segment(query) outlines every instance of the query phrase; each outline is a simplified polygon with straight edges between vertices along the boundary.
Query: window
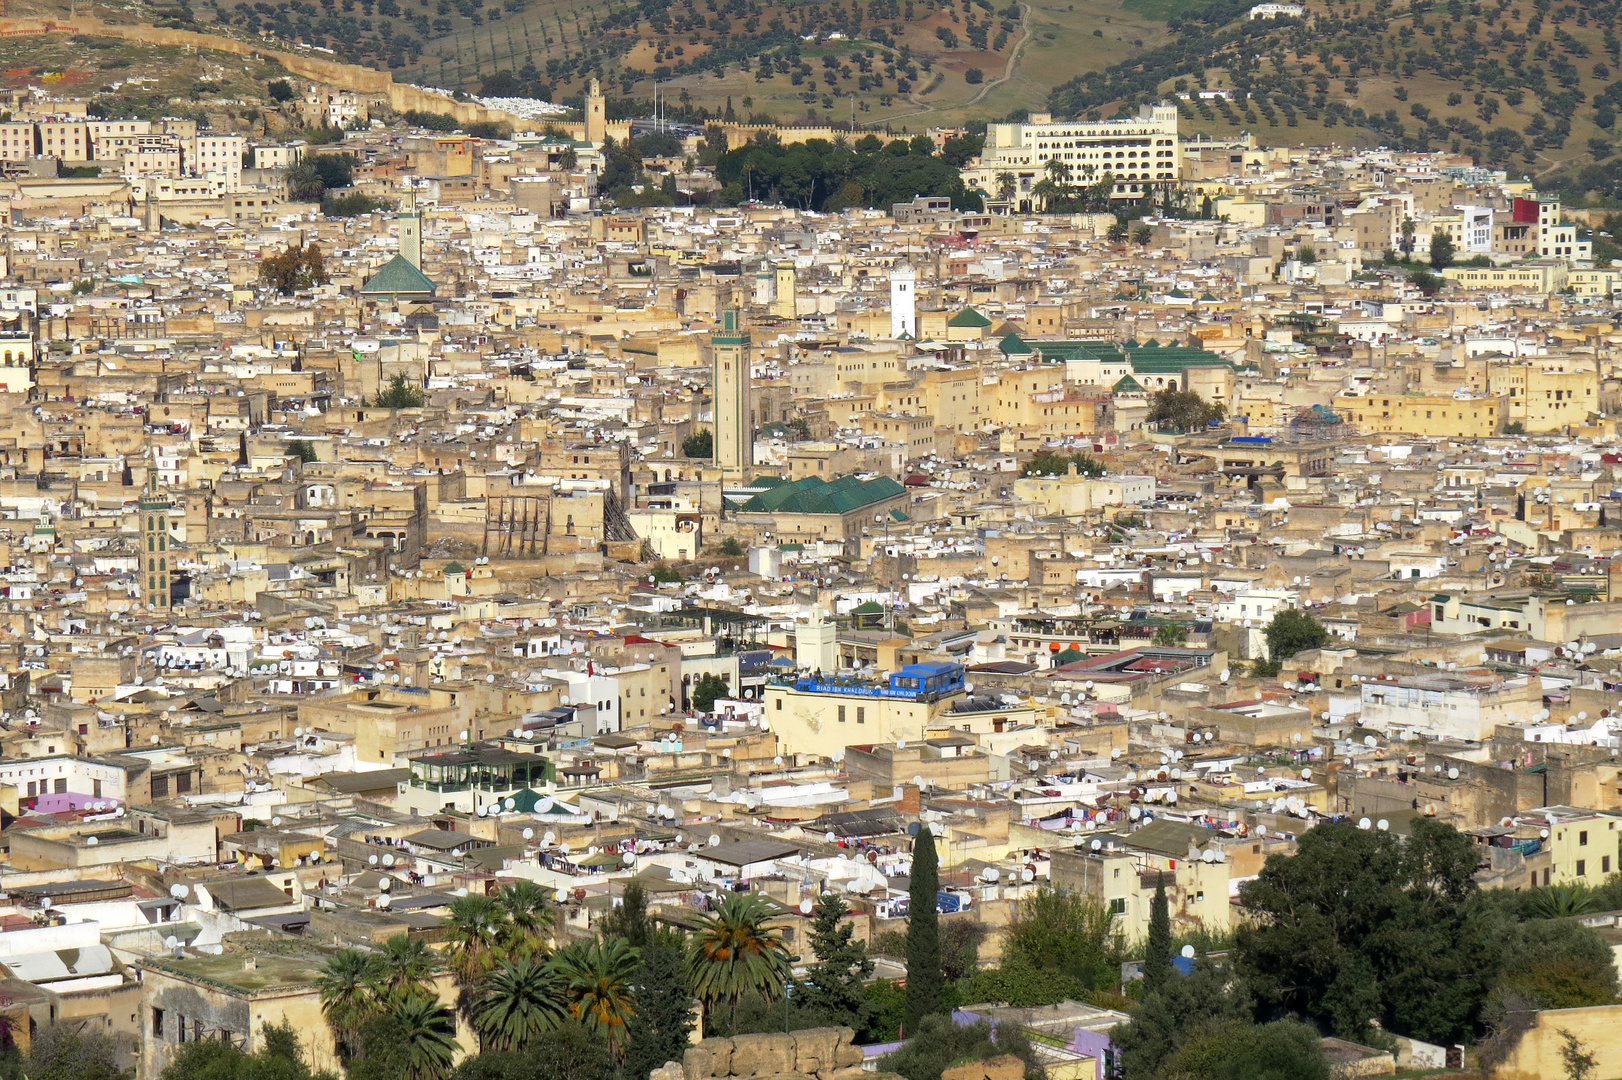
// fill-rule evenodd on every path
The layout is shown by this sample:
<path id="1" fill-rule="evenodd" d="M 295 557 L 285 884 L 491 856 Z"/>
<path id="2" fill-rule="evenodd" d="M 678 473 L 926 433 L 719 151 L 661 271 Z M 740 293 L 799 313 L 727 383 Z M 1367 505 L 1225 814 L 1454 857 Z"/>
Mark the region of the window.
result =
<path id="1" fill-rule="evenodd" d="M 169 778 L 166 776 L 157 776 L 152 778 L 151 783 L 151 794 L 154 799 L 167 797 L 169 792 Z"/>
<path id="2" fill-rule="evenodd" d="M 1109 904 L 1110 912 L 1112 916 L 1125 916 L 1127 909 L 1127 901 L 1125 897 L 1110 899 Z"/>
<path id="3" fill-rule="evenodd" d="M 1588 832 L 1584 830 L 1579 832 L 1579 846 L 1586 846 L 1588 842 Z"/>
<path id="4" fill-rule="evenodd" d="M 151 1010 L 152 1032 L 152 1036 L 160 1039 L 164 1037 L 164 1027 L 165 1009 L 154 1007 Z"/>
<path id="5" fill-rule="evenodd" d="M 838 707 L 838 717 L 837 715 L 838 722 L 842 723 L 846 722 L 846 708 L 843 704 Z"/>
<path id="6" fill-rule="evenodd" d="M 1578 860 L 1576 864 L 1576 876 L 1586 876 L 1586 860 Z"/>
<path id="7" fill-rule="evenodd" d="M 856 712 L 856 722 L 859 724 L 865 724 L 865 707 L 857 707 Z"/>
<path id="8" fill-rule="evenodd" d="M 1609 874 L 1611 870 L 1611 856 L 1602 856 L 1601 874 Z"/>
<path id="9" fill-rule="evenodd" d="M 66 778 L 56 778 L 53 783 L 53 792 L 56 794 L 65 794 L 67 790 L 67 783 Z"/>
<path id="10" fill-rule="evenodd" d="M 782 708 L 783 702 L 781 698 L 776 699 L 776 710 L 781 712 Z"/>

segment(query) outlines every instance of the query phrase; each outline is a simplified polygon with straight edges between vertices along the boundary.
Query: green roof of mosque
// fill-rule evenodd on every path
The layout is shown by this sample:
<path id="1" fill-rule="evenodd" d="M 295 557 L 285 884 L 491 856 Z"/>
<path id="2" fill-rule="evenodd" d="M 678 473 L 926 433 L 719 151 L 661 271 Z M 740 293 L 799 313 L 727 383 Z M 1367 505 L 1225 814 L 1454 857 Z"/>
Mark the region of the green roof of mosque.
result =
<path id="1" fill-rule="evenodd" d="M 948 320 L 947 326 L 955 328 L 984 328 L 993 325 L 990 320 L 971 308 L 965 308 Z"/>
<path id="2" fill-rule="evenodd" d="M 1157 342 L 1139 343 L 1133 340 L 1124 344 L 1091 340 L 1039 340 L 1028 343 L 1041 353 L 1044 360 L 1095 359 L 1110 363 L 1129 361 L 1133 372 L 1154 374 L 1179 373 L 1189 366 L 1234 366 L 1232 362 L 1215 353 L 1199 347 L 1174 344 L 1162 345 Z"/>
<path id="3" fill-rule="evenodd" d="M 851 615 L 860 615 L 883 614 L 885 609 L 881 605 L 874 601 L 868 601 L 852 609 Z"/>
<path id="4" fill-rule="evenodd" d="M 1209 292 L 1205 292 L 1200 298 L 1200 302 L 1204 303 L 1209 302 L 1220 302 L 1217 297 L 1216 297 Z"/>
<path id="5" fill-rule="evenodd" d="M 888 476 L 864 481 L 852 474 L 829 482 L 817 477 L 808 477 L 792 483 L 777 482 L 774 486 L 753 496 L 740 509 L 744 512 L 819 514 L 844 514 L 905 493 L 905 487 Z M 762 478 L 756 480 L 753 487 L 765 486 Z"/>
<path id="6" fill-rule="evenodd" d="M 1056 655 L 1054 659 L 1054 666 L 1061 666 L 1065 664 L 1076 662 L 1084 659 L 1084 654 L 1072 645 Z"/>
<path id="7" fill-rule="evenodd" d="M 364 295 L 433 295 L 437 287 L 418 268 L 402 255 L 396 255 L 362 285 L 360 291 Z"/>
<path id="8" fill-rule="evenodd" d="M 1115 393 L 1145 393 L 1144 388 L 1131 374 L 1121 376 L 1111 389 Z"/>
<path id="9" fill-rule="evenodd" d="M 1000 349 L 1006 355 L 1030 355 L 1034 351 L 1019 335 L 1010 333 L 1000 341 Z"/>

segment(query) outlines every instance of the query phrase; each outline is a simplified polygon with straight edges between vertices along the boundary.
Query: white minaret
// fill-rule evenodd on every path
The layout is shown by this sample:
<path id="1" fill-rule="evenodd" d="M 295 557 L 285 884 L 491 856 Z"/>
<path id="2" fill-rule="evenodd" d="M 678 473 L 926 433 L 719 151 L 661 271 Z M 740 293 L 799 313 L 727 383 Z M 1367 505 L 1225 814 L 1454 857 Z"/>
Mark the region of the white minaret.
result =
<path id="1" fill-rule="evenodd" d="M 916 300 L 916 272 L 908 263 L 900 263 L 893 269 L 890 280 L 891 296 L 891 339 L 898 339 L 905 335 L 913 338 L 917 337 Z"/>

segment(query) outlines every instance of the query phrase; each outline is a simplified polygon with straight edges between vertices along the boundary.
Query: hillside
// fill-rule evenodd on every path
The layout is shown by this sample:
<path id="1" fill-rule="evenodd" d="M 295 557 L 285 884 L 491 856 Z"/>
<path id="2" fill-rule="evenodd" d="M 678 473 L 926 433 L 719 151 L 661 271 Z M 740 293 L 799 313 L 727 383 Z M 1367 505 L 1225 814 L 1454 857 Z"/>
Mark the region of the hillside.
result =
<path id="1" fill-rule="evenodd" d="M 1616 109 L 1622 106 L 1622 41 L 1615 32 L 1620 6 L 1531 3 L 1392 3 L 1388 0 L 1332 0 L 1313 4 L 1312 20 L 1244 20 L 1249 0 L 1216 0 L 1171 20 L 1177 38 L 1107 70 L 1084 73 L 1056 89 L 1049 100 L 1055 113 L 1102 116 L 1141 99 L 1179 93 L 1187 129 L 1221 135 L 1249 129 L 1266 144 L 1378 144 L 1410 150 L 1450 150 L 1471 155 L 1484 166 L 1538 176 L 1544 186 L 1622 196 L 1618 183 Z M 1234 102 L 1197 99 L 1200 87 L 1232 91 Z"/>

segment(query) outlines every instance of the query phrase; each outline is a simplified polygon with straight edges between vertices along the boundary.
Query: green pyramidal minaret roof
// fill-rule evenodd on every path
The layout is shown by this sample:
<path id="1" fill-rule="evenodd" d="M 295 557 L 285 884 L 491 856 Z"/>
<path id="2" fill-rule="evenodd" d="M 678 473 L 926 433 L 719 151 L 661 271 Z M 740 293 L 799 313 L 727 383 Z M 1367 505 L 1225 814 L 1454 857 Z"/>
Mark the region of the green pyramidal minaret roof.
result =
<path id="1" fill-rule="evenodd" d="M 983 328 L 992 325 L 990 320 L 971 308 L 965 308 L 950 319 L 947 324 L 949 327 L 960 328 Z"/>
<path id="2" fill-rule="evenodd" d="M 420 270 L 402 255 L 396 255 L 362 285 L 360 291 L 362 295 L 430 296 L 435 293 L 436 287 Z"/>
<path id="3" fill-rule="evenodd" d="M 1001 340 L 1000 349 L 1006 355 L 1031 355 L 1034 351 L 1030 345 L 1023 340 L 1019 335 L 1010 333 Z"/>

